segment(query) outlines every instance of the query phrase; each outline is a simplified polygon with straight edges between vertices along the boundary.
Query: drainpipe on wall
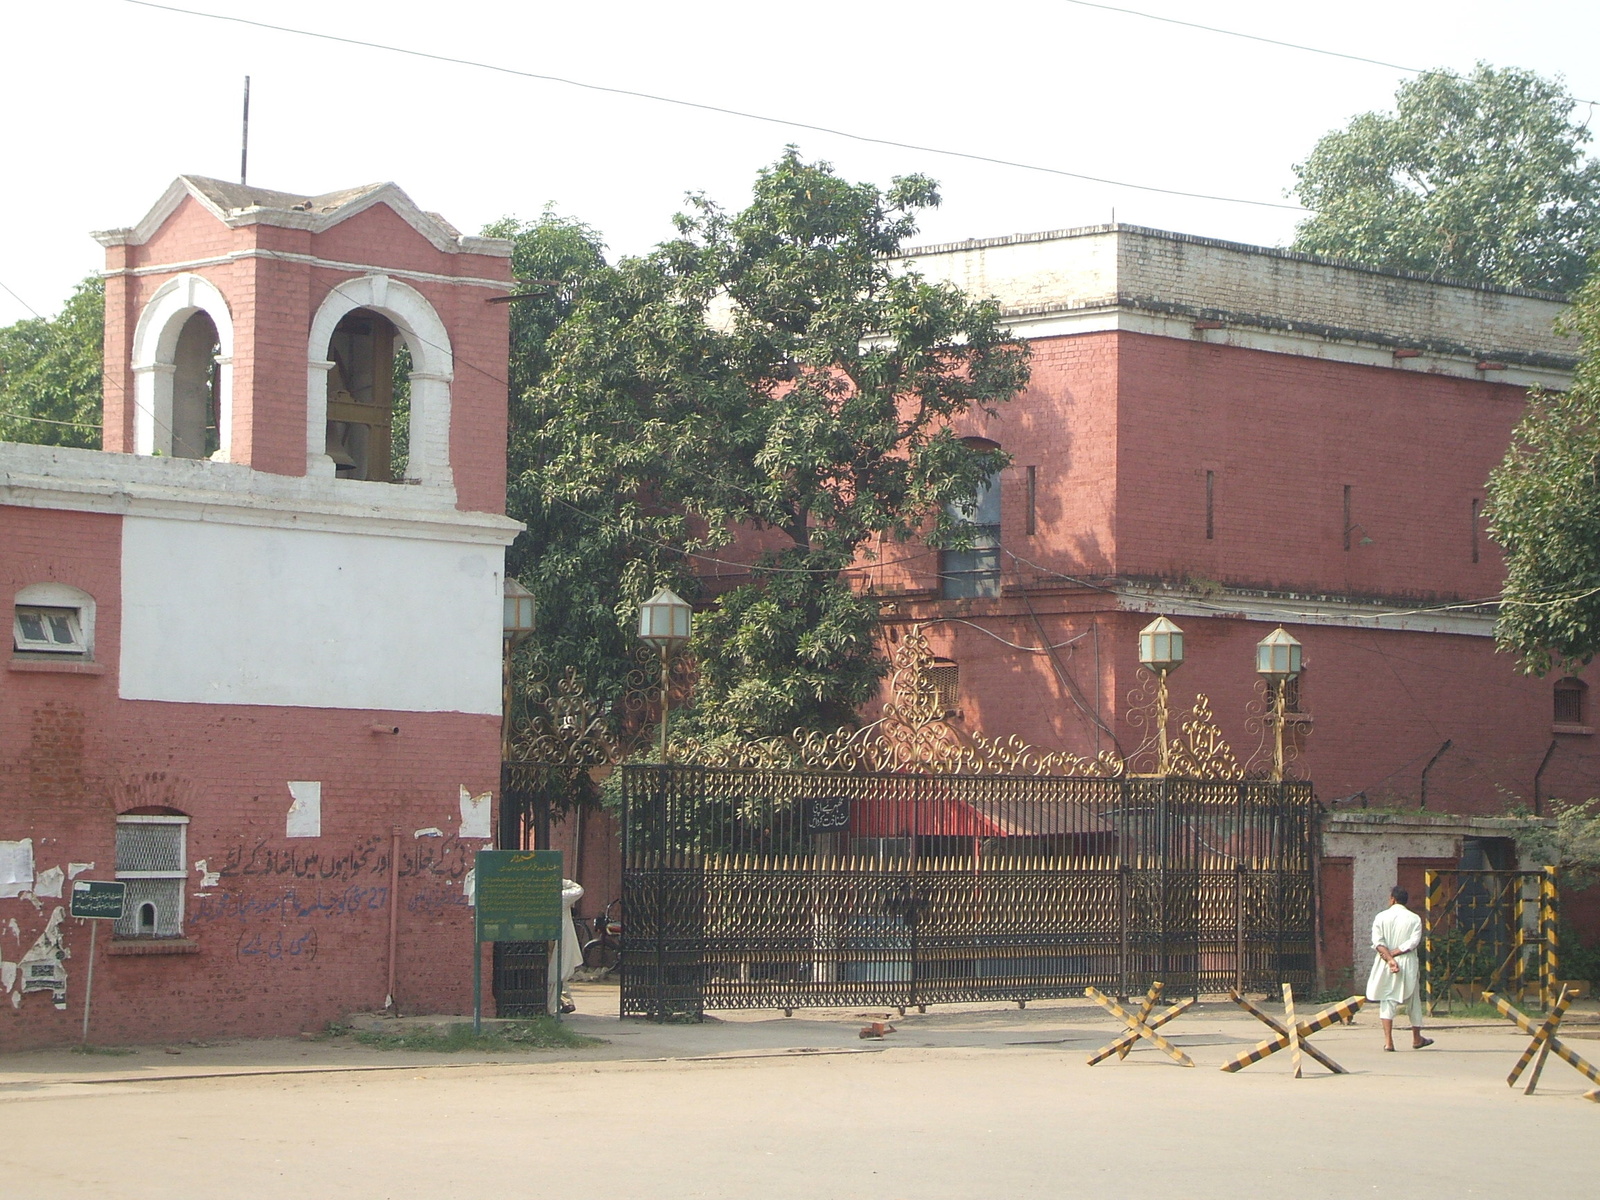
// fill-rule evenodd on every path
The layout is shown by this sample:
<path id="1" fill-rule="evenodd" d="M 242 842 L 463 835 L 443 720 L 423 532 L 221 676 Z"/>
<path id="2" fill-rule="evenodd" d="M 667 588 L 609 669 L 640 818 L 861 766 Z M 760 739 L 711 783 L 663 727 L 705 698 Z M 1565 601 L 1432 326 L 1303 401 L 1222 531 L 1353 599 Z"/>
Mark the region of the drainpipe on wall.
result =
<path id="1" fill-rule="evenodd" d="M 395 1000 L 398 911 L 398 870 L 401 828 L 393 825 L 391 833 L 389 895 L 389 914 L 387 972 L 387 990 L 383 1009 L 395 1016 L 399 1015 Z"/>
<path id="2" fill-rule="evenodd" d="M 1425 810 L 1427 806 L 1427 791 L 1429 774 L 1438 761 L 1453 746 L 1453 739 L 1447 738 L 1422 770 L 1421 777 L 1419 804 L 1419 808 Z"/>
<path id="3" fill-rule="evenodd" d="M 1558 745 L 1557 740 L 1552 739 L 1534 776 L 1533 797 L 1533 811 L 1535 816 L 1542 816 L 1542 777 L 1553 757 Z"/>

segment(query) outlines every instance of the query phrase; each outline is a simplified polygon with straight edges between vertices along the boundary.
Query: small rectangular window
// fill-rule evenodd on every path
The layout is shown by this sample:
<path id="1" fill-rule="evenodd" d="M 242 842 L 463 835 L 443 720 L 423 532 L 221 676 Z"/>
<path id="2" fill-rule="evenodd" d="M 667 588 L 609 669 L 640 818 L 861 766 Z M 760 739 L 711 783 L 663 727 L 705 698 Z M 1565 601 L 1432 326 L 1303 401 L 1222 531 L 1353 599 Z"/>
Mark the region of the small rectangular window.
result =
<path id="1" fill-rule="evenodd" d="M 928 669 L 928 678 L 935 691 L 935 698 L 939 711 L 943 715 L 951 715 L 957 710 L 959 701 L 959 667 L 952 663 L 938 663 Z"/>
<path id="2" fill-rule="evenodd" d="M 1344 485 L 1343 490 L 1343 548 L 1346 552 L 1351 550 L 1353 525 L 1352 520 L 1352 485 Z"/>
<path id="3" fill-rule="evenodd" d="M 127 938 L 181 938 L 183 930 L 187 817 L 172 815 L 127 815 L 116 818 L 116 878 L 126 884 L 123 916 L 114 926 L 116 936 Z"/>
<path id="4" fill-rule="evenodd" d="M 1026 510 L 1025 533 L 1029 536 L 1035 535 L 1037 530 L 1037 467 L 1029 464 L 1026 468 Z"/>
<path id="5" fill-rule="evenodd" d="M 17 606 L 14 611 L 14 648 L 18 651 L 27 652 L 82 655 L 87 653 L 78 609 L 29 606 Z"/>
<path id="6" fill-rule="evenodd" d="M 1481 501 L 1474 497 L 1471 502 L 1471 563 L 1478 563 L 1480 559 L 1479 542 L 1479 532 Z"/>
<path id="7" fill-rule="evenodd" d="M 1580 680 L 1569 678 L 1557 682 L 1554 687 L 1553 719 L 1556 724 L 1573 725 L 1583 725 L 1585 721 L 1585 686 Z"/>
<path id="8" fill-rule="evenodd" d="M 1207 540 L 1214 540 L 1214 493 L 1215 471 L 1207 470 L 1205 474 L 1205 536 Z"/>

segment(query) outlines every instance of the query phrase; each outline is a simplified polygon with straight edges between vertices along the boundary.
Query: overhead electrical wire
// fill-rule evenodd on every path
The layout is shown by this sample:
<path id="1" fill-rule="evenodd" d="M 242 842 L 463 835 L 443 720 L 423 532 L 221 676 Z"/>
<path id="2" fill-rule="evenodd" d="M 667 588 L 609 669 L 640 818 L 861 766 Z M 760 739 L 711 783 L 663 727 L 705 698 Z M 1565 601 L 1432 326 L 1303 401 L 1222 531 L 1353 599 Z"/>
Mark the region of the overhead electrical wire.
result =
<path id="1" fill-rule="evenodd" d="M 176 14 L 238 24 L 287 34 L 360 47 L 583 89 L 819 133 L 849 140 L 1074 179 L 1116 187 L 1187 198 L 1300 212 L 1308 211 L 1302 205 L 1218 195 L 1119 180 L 1022 161 L 875 136 L 827 126 L 654 93 L 601 84 L 328 33 L 273 24 L 230 15 L 188 9 L 146 0 L 123 0 L 129 4 Z"/>
<path id="2" fill-rule="evenodd" d="M 1143 11 L 1086 0 L 1062 0 L 1070 4 L 1187 28 L 1218 35 L 1232 37 L 1278 47 L 1397 70 L 1410 74 L 1425 74 L 1431 69 L 1404 65 L 1361 55 L 1272 38 L 1237 30 L 1226 29 Z M 1600 102 L 1575 97 L 1575 103 L 1593 106 Z"/>

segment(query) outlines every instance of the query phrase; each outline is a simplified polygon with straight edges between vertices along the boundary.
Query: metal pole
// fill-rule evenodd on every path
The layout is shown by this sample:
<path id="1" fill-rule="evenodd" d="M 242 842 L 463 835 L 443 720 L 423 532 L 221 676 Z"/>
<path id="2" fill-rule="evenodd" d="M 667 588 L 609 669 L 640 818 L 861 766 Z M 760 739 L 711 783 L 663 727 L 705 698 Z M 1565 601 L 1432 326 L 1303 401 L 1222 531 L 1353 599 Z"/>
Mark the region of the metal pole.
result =
<path id="1" fill-rule="evenodd" d="M 1542 778 L 1558 746 L 1558 741 L 1552 739 L 1534 776 L 1533 799 L 1533 812 L 1535 816 L 1542 816 L 1543 801 L 1542 788 Z"/>
<path id="2" fill-rule="evenodd" d="M 474 948 L 473 979 L 474 1009 L 474 1036 L 481 1035 L 481 944 L 475 932 L 473 944 Z"/>
<path id="3" fill-rule="evenodd" d="M 661 711 L 659 756 L 661 762 L 664 766 L 668 760 L 669 667 L 670 647 L 664 643 L 661 648 Z"/>
<path id="4" fill-rule="evenodd" d="M 82 1034 L 82 1045 L 87 1046 L 93 985 L 97 934 L 99 921 L 90 918 L 91 940 L 86 982 Z"/>
<path id="5" fill-rule="evenodd" d="M 1168 717 L 1167 670 L 1162 668 L 1158 673 L 1158 687 L 1156 719 L 1158 726 L 1159 750 L 1158 773 L 1165 778 L 1170 772 L 1170 756 L 1167 726 Z"/>
<path id="6" fill-rule="evenodd" d="M 1286 680 L 1280 680 L 1276 682 L 1273 712 L 1274 734 L 1274 762 L 1272 780 L 1277 783 L 1281 783 L 1284 776 L 1284 742 L 1283 735 L 1285 694 Z"/>
<path id="7" fill-rule="evenodd" d="M 240 181 L 242 186 L 247 185 L 248 147 L 250 96 L 250 76 L 246 75 L 244 81 L 242 123 L 241 153 Z"/>
<path id="8" fill-rule="evenodd" d="M 385 1010 L 392 1010 L 398 1016 L 398 1010 L 395 998 L 398 915 L 398 878 L 401 830 L 399 826 L 392 826 L 391 833 L 389 884 L 388 958 L 387 985 Z"/>

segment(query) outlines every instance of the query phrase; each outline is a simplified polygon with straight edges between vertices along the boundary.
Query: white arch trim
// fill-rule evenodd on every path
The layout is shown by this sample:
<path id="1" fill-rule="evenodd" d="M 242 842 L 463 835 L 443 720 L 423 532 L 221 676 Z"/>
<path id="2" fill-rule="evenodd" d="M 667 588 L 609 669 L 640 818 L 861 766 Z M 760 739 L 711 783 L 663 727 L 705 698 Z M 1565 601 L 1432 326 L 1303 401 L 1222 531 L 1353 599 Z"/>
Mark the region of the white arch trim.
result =
<path id="1" fill-rule="evenodd" d="M 173 386 L 176 348 L 182 328 L 192 314 L 203 310 L 211 319 L 218 333 L 220 373 L 219 422 L 219 449 L 213 457 L 220 461 L 230 461 L 233 414 L 233 373 L 234 327 L 225 297 L 213 283 L 198 274 L 186 273 L 171 278 L 158 288 L 141 312 L 133 337 L 131 366 L 134 373 L 135 453 L 147 455 L 158 453 L 172 455 Z"/>
<path id="2" fill-rule="evenodd" d="M 342 281 L 329 292 L 313 319 L 308 346 L 307 435 L 308 475 L 333 478 L 336 470 L 326 451 L 328 351 L 334 330 L 343 317 L 359 307 L 379 312 L 393 322 L 404 339 L 412 357 L 408 475 L 424 486 L 454 491 L 449 452 L 453 355 L 448 332 L 431 303 L 412 286 L 382 274 L 371 274 Z"/>

